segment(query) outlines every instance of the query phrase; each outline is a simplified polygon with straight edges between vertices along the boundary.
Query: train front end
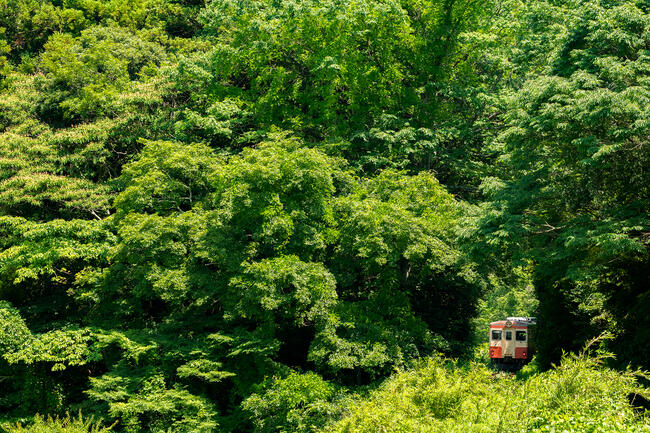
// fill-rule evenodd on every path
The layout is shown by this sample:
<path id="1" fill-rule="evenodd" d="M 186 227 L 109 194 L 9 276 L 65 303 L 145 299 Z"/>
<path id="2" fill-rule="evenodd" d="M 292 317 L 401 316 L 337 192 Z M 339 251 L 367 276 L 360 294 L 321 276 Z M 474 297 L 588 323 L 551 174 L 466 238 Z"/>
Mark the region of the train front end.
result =
<path id="1" fill-rule="evenodd" d="M 489 340 L 489 355 L 492 362 L 497 368 L 508 371 L 516 371 L 531 360 L 534 354 L 534 331 L 536 319 L 532 317 L 509 317 L 505 320 L 490 323 Z"/>

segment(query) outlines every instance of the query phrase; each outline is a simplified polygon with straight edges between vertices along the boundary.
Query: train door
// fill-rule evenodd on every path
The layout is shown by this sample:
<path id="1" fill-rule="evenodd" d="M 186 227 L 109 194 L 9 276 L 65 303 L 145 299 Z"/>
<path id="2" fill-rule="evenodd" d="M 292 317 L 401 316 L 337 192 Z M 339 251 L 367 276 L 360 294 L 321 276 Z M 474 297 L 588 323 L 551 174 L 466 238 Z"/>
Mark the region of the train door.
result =
<path id="1" fill-rule="evenodd" d="M 503 358 L 508 357 L 515 358 L 515 349 L 516 345 L 515 338 L 515 332 L 513 328 L 506 327 L 503 331 L 503 348 L 502 354 Z"/>
<path id="2" fill-rule="evenodd" d="M 524 360 L 528 359 L 529 355 L 528 344 L 528 334 L 527 329 L 517 329 L 515 332 L 515 358 Z"/>

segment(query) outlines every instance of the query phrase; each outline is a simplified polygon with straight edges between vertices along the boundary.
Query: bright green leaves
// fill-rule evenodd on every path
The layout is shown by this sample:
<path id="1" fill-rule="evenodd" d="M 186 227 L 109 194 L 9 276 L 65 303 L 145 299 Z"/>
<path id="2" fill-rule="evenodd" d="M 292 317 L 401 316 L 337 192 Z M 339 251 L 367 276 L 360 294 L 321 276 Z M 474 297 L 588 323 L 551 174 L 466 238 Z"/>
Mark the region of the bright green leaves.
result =
<path id="1" fill-rule="evenodd" d="M 644 169 L 650 157 L 642 144 L 649 125 L 645 101 L 650 99 L 650 91 L 647 87 L 648 59 L 644 53 L 650 45 L 647 39 L 648 18 L 639 10 L 626 3 L 608 8 L 596 2 L 575 11 L 584 29 L 580 34 L 567 36 L 563 47 L 551 61 L 556 65 L 554 75 L 544 76 L 528 81 L 516 98 L 509 117 L 511 126 L 503 135 L 516 165 L 526 173 L 537 177 L 528 204 L 526 227 L 529 232 L 548 235 L 537 238 L 548 238 L 552 233 L 563 229 L 562 241 L 569 250 L 581 244 L 572 240 L 591 236 L 590 245 L 599 249 L 605 225 L 616 231 L 617 220 L 631 218 L 624 226 L 642 226 L 646 224 L 638 213 L 648 205 L 647 179 Z M 642 249 L 642 241 L 634 236 L 624 239 L 631 230 L 622 228 L 620 238 L 613 233 L 610 239 L 619 238 L 617 246 L 600 251 L 610 251 L 613 257 L 635 253 Z M 598 260 L 591 261 L 586 267 L 597 265 Z M 594 15 L 594 7 L 600 15 Z M 580 234 L 588 226 L 592 227 Z"/>
<path id="2" fill-rule="evenodd" d="M 197 394 L 196 389 L 202 390 L 234 375 L 223 370 L 220 363 L 207 359 L 209 348 L 203 339 L 191 334 L 181 335 L 177 332 L 163 330 L 152 332 L 134 329 L 125 332 L 97 330 L 94 334 L 96 341 L 92 348 L 102 355 L 106 373 L 90 378 L 90 388 L 84 392 L 91 401 L 96 403 L 94 408 L 107 412 L 112 419 L 117 419 L 127 432 L 166 431 L 173 426 L 174 431 L 188 432 L 197 431 L 213 431 L 217 424 L 214 405 Z"/>
<path id="3" fill-rule="evenodd" d="M 64 418 L 58 418 L 54 419 L 50 417 L 46 419 L 37 415 L 34 419 L 34 423 L 28 426 L 24 426 L 20 424 L 12 425 L 3 424 L 2 428 L 9 433 L 100 433 L 108 433 L 114 431 L 109 427 L 107 428 L 101 427 L 101 423 L 95 423 L 92 418 L 84 420 L 81 415 L 77 418 L 71 418 L 69 415 Z"/>
<path id="4" fill-rule="evenodd" d="M 183 378 L 196 378 L 209 383 L 215 383 L 220 382 L 226 378 L 234 376 L 236 374 L 221 370 L 223 364 L 207 359 L 195 359 L 177 368 L 178 377 Z"/>
<path id="5" fill-rule="evenodd" d="M 256 120 L 263 126 L 276 125 L 304 131 L 306 136 L 319 138 L 331 134 L 343 134 L 363 129 L 385 113 L 407 117 L 430 118 L 433 111 L 441 111 L 432 101 L 443 102 L 434 93 L 446 87 L 435 80 L 445 81 L 453 74 L 460 76 L 458 70 L 447 71 L 447 62 L 464 65 L 467 59 L 454 52 L 459 34 L 484 12 L 477 1 L 436 1 L 414 4 L 389 0 L 385 1 L 271 2 L 238 2 L 227 0 L 216 0 L 209 3 L 201 15 L 205 27 L 220 42 L 215 55 L 224 66 L 217 74 L 227 88 L 233 83 L 247 89 L 243 92 Z"/>
<path id="6" fill-rule="evenodd" d="M 554 334 L 582 339 L 575 330 L 608 327 L 620 330 L 632 357 L 648 360 L 648 164 L 650 20 L 632 1 L 543 2 L 455 0 L 210 0 L 0 0 L 0 143 L 0 296 L 14 305 L 0 304 L 0 412 L 19 416 L 81 408 L 115 420 L 124 432 L 301 431 L 314 431 L 341 413 L 335 385 L 366 385 L 435 350 L 457 355 L 470 350 L 480 285 L 496 286 L 485 313 L 536 305 L 528 286 L 532 277 L 542 300 L 539 308 Z M 474 407 L 458 405 L 458 375 L 412 400 L 449 419 L 458 411 L 479 417 Z M 483 207 L 484 226 L 469 239 L 483 270 L 464 253 L 461 239 L 472 233 L 476 209 L 457 200 L 457 196 L 478 200 L 489 193 L 495 202 Z M 505 290 L 508 279 L 518 282 L 518 290 Z M 477 274 L 492 265 L 487 282 Z"/>
<path id="7" fill-rule="evenodd" d="M 245 265 L 242 274 L 232 279 L 229 288 L 232 305 L 227 317 L 247 319 L 263 322 L 268 326 L 277 326 L 281 323 L 296 327 L 320 325 L 327 321 L 330 309 L 336 302 L 335 279 L 324 266 L 318 263 L 303 263 L 295 256 L 284 256 L 277 258 L 264 260 L 260 262 Z"/>
<path id="8" fill-rule="evenodd" d="M 31 220 L 68 219 L 72 218 L 97 219 L 105 217 L 110 213 L 110 189 L 105 182 L 118 174 L 125 159 L 140 146 L 137 141 L 144 135 L 155 137 L 159 130 L 150 114 L 159 109 L 162 104 L 159 90 L 152 84 L 137 83 L 129 86 L 129 91 L 115 95 L 120 98 L 110 104 L 114 114 L 119 112 L 119 117 L 111 119 L 103 118 L 93 123 L 84 123 L 70 128 L 56 129 L 38 120 L 38 108 L 51 102 L 54 109 L 71 95 L 67 90 L 57 93 L 41 93 L 34 81 L 46 86 L 52 75 L 45 77 L 26 77 L 22 75 L 14 75 L 8 91 L 0 95 L 0 122 L 2 129 L 0 144 L 0 213 L 24 217 Z M 79 79 L 77 68 L 73 67 L 67 73 L 75 80 Z M 67 63 L 57 63 L 56 67 L 64 68 Z M 58 100 L 47 102 L 46 98 L 54 98 Z"/>
<path id="9" fill-rule="evenodd" d="M 76 45 L 74 39 L 68 35 L 55 35 L 46 45 L 41 67 L 49 79 L 46 83 L 41 84 L 41 89 L 49 100 L 44 101 L 41 111 L 43 117 L 48 120 L 57 120 L 63 118 L 70 120 L 75 117 L 94 118 L 101 114 L 116 97 L 117 90 L 125 86 L 127 74 L 126 63 L 111 55 L 109 47 L 93 47 L 91 52 L 83 53 L 82 48 Z M 60 108 L 61 114 L 56 113 Z"/>
<path id="10" fill-rule="evenodd" d="M 458 223 L 466 211 L 431 175 L 410 176 L 389 170 L 373 180 L 356 179 L 346 172 L 344 163 L 283 134 L 275 134 L 270 141 L 229 158 L 219 157 L 207 146 L 154 141 L 146 143 L 139 159 L 124 167 L 121 182 L 125 189 L 115 198 L 116 216 L 110 221 L 118 236 L 94 296 L 102 311 L 115 311 L 128 326 L 159 329 L 151 336 L 164 348 L 173 347 L 174 333 L 187 334 L 187 347 L 176 349 L 151 364 L 159 365 L 169 394 L 182 383 L 192 395 L 208 395 L 221 387 L 234 385 L 234 393 L 244 398 L 267 374 L 314 363 L 320 371 L 350 382 L 366 382 L 435 349 L 454 350 L 445 340 L 454 337 L 448 330 L 466 322 L 448 320 L 448 310 L 457 307 L 470 314 L 476 294 L 470 270 L 461 262 L 456 243 Z M 135 383 L 113 384 L 111 374 L 94 381 L 92 396 L 99 401 L 128 394 Z M 113 368 L 123 380 L 142 368 L 120 362 Z M 138 399 L 121 397 L 110 405 L 115 416 Z"/>
<path id="11" fill-rule="evenodd" d="M 401 100 L 401 83 L 406 75 L 406 66 L 398 61 L 412 45 L 411 29 L 406 13 L 397 2 L 346 2 L 332 1 L 324 3 L 306 2 L 234 2 L 227 0 L 212 1 L 202 13 L 202 20 L 224 45 L 236 50 L 218 49 L 227 60 L 223 72 L 218 71 L 221 79 L 249 82 L 251 111 L 261 124 L 279 124 L 294 128 L 313 128 L 311 134 L 319 134 L 328 129 L 345 128 L 349 122 L 359 123 L 384 109 L 394 108 Z"/>
<path id="12" fill-rule="evenodd" d="M 91 345 L 94 341 L 93 333 L 87 329 L 58 329 L 40 334 L 32 335 L 22 322 L 20 315 L 0 303 L 0 333 L 6 343 L 0 347 L 0 370 L 4 382 L 0 392 L 0 408 L 8 412 L 17 409 L 31 413 L 41 411 L 50 413 L 61 412 L 68 402 L 69 393 L 64 389 L 67 375 L 77 376 L 82 373 L 81 367 L 101 360 L 101 354 Z"/>
<path id="13" fill-rule="evenodd" d="M 111 417 L 122 419 L 121 424 L 128 433 L 152 432 L 159 433 L 166 432 L 172 429 L 176 432 L 188 433 L 193 432 L 206 433 L 213 432 L 217 426 L 215 419 L 215 414 L 209 402 L 178 387 L 169 387 L 166 383 L 164 378 L 160 373 L 138 378 L 137 375 L 127 378 L 105 375 L 97 379 L 92 379 L 93 390 L 87 393 L 92 399 L 108 401 L 108 411 Z"/>
<path id="14" fill-rule="evenodd" d="M 506 378 L 494 379 L 494 373 L 480 364 L 463 364 L 432 358 L 423 361 L 415 368 L 397 373 L 366 397 L 352 405 L 341 421 L 324 431 L 345 433 L 404 432 L 491 432 L 500 428 L 513 433 L 535 432 L 540 433 L 578 432 L 583 433 L 604 433 L 610 431 L 619 433 L 650 432 L 648 420 L 629 404 L 630 395 L 640 397 L 647 394 L 648 389 L 639 383 L 634 371 L 619 372 L 605 368 L 597 360 L 582 356 L 566 356 L 556 369 L 515 380 Z M 503 410 L 504 405 L 512 410 Z"/>
<path id="15" fill-rule="evenodd" d="M 217 147 L 228 147 L 229 143 L 245 142 L 247 137 L 237 134 L 245 131 L 251 114 L 244 109 L 242 101 L 234 98 L 226 98 L 207 107 L 204 114 L 187 108 L 182 114 L 181 119 L 173 126 L 177 137 L 186 142 L 197 140 L 203 140 Z M 196 87 L 196 83 L 191 83 Z M 255 131 L 252 135 L 256 135 Z"/>
<path id="16" fill-rule="evenodd" d="M 346 157 L 354 161 L 354 165 L 359 167 L 364 173 L 375 173 L 382 169 L 388 168 L 397 169 L 410 169 L 414 167 L 429 169 L 434 166 L 441 168 L 438 154 L 440 142 L 443 138 L 438 132 L 428 128 L 416 128 L 394 116 L 384 114 L 375 119 L 372 128 L 354 134 L 347 143 L 341 145 L 341 150 Z"/>
<path id="17" fill-rule="evenodd" d="M 176 37 L 195 33 L 197 2 L 64 0 L 60 5 L 8 2 L 3 22 L 14 68 L 0 101 L 0 232 L 0 291 L 17 307 L 33 332 L 33 346 L 13 344 L 7 392 L 15 397 L 0 397 L 0 407 L 19 414 L 54 411 L 76 403 L 116 420 L 125 432 L 214 431 L 222 415 L 242 431 L 254 426 L 243 417 L 263 416 L 274 420 L 255 424 L 261 432 L 288 423 L 294 431 L 309 431 L 340 410 L 334 403 L 336 389 L 313 373 L 302 375 L 290 371 L 312 369 L 347 383 L 367 383 L 414 358 L 438 349 L 452 351 L 448 329 L 468 324 L 448 320 L 457 305 L 468 318 L 475 299 L 471 269 L 462 262 L 455 238 L 464 209 L 432 176 L 386 171 L 377 178 L 357 179 L 339 154 L 356 161 L 350 167 L 373 175 L 383 169 L 427 170 L 449 162 L 440 145 L 468 135 L 452 126 L 439 132 L 430 113 L 452 113 L 442 101 L 462 94 L 430 83 L 470 73 L 462 54 L 450 53 L 457 36 L 478 13 L 473 2 L 428 2 L 422 5 L 396 1 L 254 2 L 215 1 L 206 5 L 201 18 L 205 39 L 183 40 Z M 263 401 L 238 410 L 238 405 L 255 389 Z M 285 377 L 260 388 L 258 384 L 274 374 Z M 13 309 L 8 320 L 20 335 Z M 8 23 L 7 13 L 18 16 L 20 22 Z M 456 70 L 449 74 L 442 70 L 453 64 Z"/>
<path id="18" fill-rule="evenodd" d="M 304 373 L 291 372 L 284 378 L 275 377 L 262 384 L 261 389 L 247 398 L 242 404 L 242 408 L 254 421 L 255 433 L 288 432 L 312 432 L 316 428 L 320 428 L 342 413 L 343 407 L 335 401 L 337 396 L 337 390 L 335 386 L 312 372 Z"/>
<path id="19" fill-rule="evenodd" d="M 149 212 L 163 215 L 191 209 L 195 203 L 200 203 L 211 189 L 210 178 L 218 167 L 220 161 L 206 145 L 185 145 L 178 143 L 157 141 L 146 143 L 137 161 L 125 167 L 121 179 L 126 188 L 115 200 L 114 204 L 118 211 L 118 215 L 122 216 L 129 212 Z"/>
<path id="20" fill-rule="evenodd" d="M 209 217 L 216 226 L 208 231 L 208 240 L 217 236 L 224 240 L 217 245 L 229 245 L 232 250 L 216 252 L 227 256 L 241 252 L 242 256 L 252 259 L 267 257 L 277 254 L 294 254 L 307 261 L 321 256 L 335 234 L 332 228 L 334 224 L 330 200 L 335 191 L 334 181 L 343 178 L 339 162 L 314 149 L 300 148 L 294 139 L 280 139 L 276 144 L 266 143 L 254 150 L 246 150 L 239 156 L 233 158 L 219 170 L 215 179 L 216 189 L 214 199 L 215 210 Z M 244 248 L 238 251 L 237 244 Z"/>
<path id="21" fill-rule="evenodd" d="M 3 301 L 0 304 L 0 354 L 4 356 L 9 353 L 15 352 L 25 345 L 32 341 L 32 337 L 31 333 L 25 324 L 19 313 L 7 303 Z"/>
<path id="22" fill-rule="evenodd" d="M 171 304 L 181 303 L 192 289 L 189 271 L 192 261 L 188 255 L 192 252 L 193 238 L 202 225 L 202 218 L 200 214 L 189 212 L 177 216 L 163 217 L 156 215 L 130 214 L 120 220 L 118 230 L 119 242 L 112 251 L 111 260 L 117 265 L 109 270 L 106 289 L 112 291 L 123 287 L 137 299 L 147 300 L 160 299 Z M 126 308 L 121 307 L 122 313 L 143 313 L 138 302 Z"/>
<path id="23" fill-rule="evenodd" d="M 176 143 L 152 142 L 147 144 L 140 159 L 125 168 L 122 180 L 128 187 L 115 200 L 117 208 L 116 226 L 120 241 L 113 251 L 112 260 L 116 265 L 108 275 L 107 287 L 127 283 L 128 291 L 138 299 L 157 299 L 176 305 L 190 301 L 198 306 L 210 301 L 210 297 L 218 296 L 225 307 L 224 317 L 257 321 L 272 329 L 278 321 L 300 326 L 324 320 L 330 305 L 336 298 L 334 279 L 321 264 L 305 262 L 323 254 L 335 234 L 330 200 L 335 191 L 334 178 L 342 176 L 335 161 L 314 150 L 300 149 L 291 139 L 275 143 L 268 143 L 223 162 L 206 146 L 184 146 Z M 137 303 L 122 311 L 141 311 Z"/>
<path id="24" fill-rule="evenodd" d="M 322 321 L 336 301 L 335 285 L 347 297 L 363 299 L 375 291 L 400 290 L 411 295 L 442 275 L 460 272 L 470 279 L 471 273 L 464 269 L 455 246 L 456 227 L 464 209 L 430 176 L 407 177 L 396 172 L 386 172 L 374 180 L 361 182 L 355 187 L 336 161 L 315 150 L 298 147 L 295 141 L 279 137 L 277 142 L 264 144 L 224 162 L 215 157 L 210 148 L 152 141 L 145 148 L 140 159 L 126 167 L 122 179 L 128 186 L 115 201 L 119 217 L 116 221 L 121 243 L 114 249 L 115 275 L 108 280 L 130 281 L 130 291 L 139 298 L 176 303 L 204 294 L 225 291 L 225 318 L 251 319 L 269 325 L 280 321 L 298 326 Z M 337 282 L 329 271 L 314 261 L 322 260 L 335 271 Z M 472 282 L 463 283 L 470 294 Z M 224 277 L 229 279 L 228 288 L 224 287 Z M 335 251 L 333 256 L 325 256 L 326 251 Z"/>
<path id="25" fill-rule="evenodd" d="M 367 175 L 381 169 L 436 170 L 442 182 L 456 186 L 466 196 L 472 194 L 464 183 L 478 184 L 480 174 L 487 169 L 481 149 L 484 137 L 492 134 L 477 125 L 502 75 L 509 69 L 497 37 L 489 33 L 492 22 L 499 33 L 510 18 L 509 6 L 495 7 L 490 2 L 433 0 L 424 2 L 331 0 L 327 1 L 245 1 L 215 0 L 207 4 L 200 17 L 206 31 L 216 42 L 211 59 L 201 56 L 179 65 L 178 71 L 188 81 L 198 78 L 208 90 L 208 98 L 193 97 L 196 105 L 178 125 L 184 137 L 199 137 L 217 146 L 230 148 L 252 141 L 261 133 L 276 128 L 288 129 L 312 143 L 321 143 L 333 151 L 342 150 L 351 165 Z M 239 113 L 221 120 L 213 115 L 215 100 L 217 104 L 235 102 Z M 241 131 L 241 135 L 228 138 L 229 131 Z"/>
<path id="26" fill-rule="evenodd" d="M 459 257 L 453 246 L 454 238 L 453 228 L 457 225 L 456 219 L 463 213 L 461 206 L 442 188 L 434 177 L 424 174 L 413 177 L 407 177 L 394 172 L 386 171 L 374 179 L 365 181 L 354 194 L 337 201 L 338 218 L 341 222 L 341 237 L 340 254 L 351 259 L 342 261 L 342 274 L 354 269 L 350 264 L 360 267 L 359 272 L 363 280 L 371 284 L 370 291 L 382 288 L 397 288 L 410 278 L 421 279 L 423 274 L 435 272 L 455 263 Z M 352 285 L 358 288 L 364 287 L 364 283 L 358 282 Z"/>
<path id="27" fill-rule="evenodd" d="M 81 374 L 78 368 L 101 360 L 99 352 L 91 347 L 94 341 L 93 332 L 68 325 L 72 321 L 78 320 L 83 303 L 75 303 L 72 297 L 88 289 L 78 276 L 98 267 L 105 266 L 108 252 L 114 238 L 106 229 L 103 222 L 75 220 L 71 221 L 55 220 L 40 224 L 19 218 L 1 217 L 2 239 L 0 243 L 0 293 L 2 297 L 22 306 L 21 314 L 38 334 L 31 335 L 14 310 L 0 309 L 4 345 L 0 345 L 3 359 L 0 363 L 1 375 L 5 377 L 0 398 L 0 406 L 3 411 L 35 412 L 60 411 L 67 402 L 68 393 L 64 388 L 61 376 L 87 374 L 87 369 Z M 60 321 L 65 315 L 67 322 Z"/>
<path id="28" fill-rule="evenodd" d="M 212 395 L 216 390 L 235 385 L 235 395 L 244 395 L 268 373 L 278 368 L 283 345 L 291 334 L 299 330 L 308 338 L 315 328 L 323 328 L 336 301 L 336 281 L 323 265 L 309 260 L 321 256 L 335 235 L 330 200 L 336 191 L 335 180 L 343 177 L 336 161 L 314 150 L 300 148 L 296 141 L 280 138 L 274 143 L 268 143 L 225 161 L 206 146 L 164 142 L 147 142 L 139 159 L 125 167 L 121 181 L 126 189 L 115 199 L 116 215 L 111 221 L 119 238 L 108 259 L 111 263 L 93 295 L 102 311 L 115 311 L 128 327 L 152 326 L 159 329 L 152 335 L 166 352 L 164 357 L 146 361 L 160 368 L 165 385 L 152 392 L 158 400 L 151 399 L 140 389 L 152 376 L 131 362 L 119 361 L 108 375 L 93 380 L 92 399 L 109 402 L 111 414 L 127 423 L 156 430 L 157 421 L 142 420 L 155 413 L 169 425 L 186 407 L 167 408 L 166 398 L 176 398 L 189 401 L 193 396 Z M 203 424 L 201 412 L 196 412 L 186 422 Z M 177 332 L 186 334 L 186 345 L 178 346 Z M 153 405 L 154 401 L 164 402 L 158 413 Z M 129 378 L 139 374 L 143 377 L 135 382 Z M 132 413 L 140 413 L 138 424 Z"/>
<path id="29" fill-rule="evenodd" d="M 95 25 L 118 27 L 131 32 L 142 30 L 154 30 L 167 29 L 170 37 L 186 37 L 192 35 L 198 28 L 195 18 L 197 8 L 186 7 L 164 0 L 112 0 L 108 1 L 92 0 L 67 0 L 59 2 L 28 0 L 3 0 L 0 16 L 0 27 L 6 29 L 6 40 L 12 48 L 12 57 L 16 60 L 28 60 L 30 56 L 37 56 L 42 50 L 44 45 L 53 34 L 68 34 L 74 36 Z"/>
<path id="30" fill-rule="evenodd" d="M 13 48 L 13 53 L 31 55 L 40 50 L 50 35 L 56 32 L 64 33 L 77 33 L 85 28 L 90 24 L 81 11 L 77 10 L 58 7 L 49 2 L 4 0 L 0 20 L 0 26 L 6 29 L 5 34 L 7 41 Z"/>
<path id="31" fill-rule="evenodd" d="M 340 243 L 336 246 L 337 257 L 332 260 L 332 268 L 341 286 L 341 298 L 352 300 L 367 300 L 367 305 L 359 304 L 360 317 L 379 315 L 383 317 L 386 332 L 381 338 L 369 337 L 365 333 L 375 334 L 378 330 L 372 329 L 353 333 L 362 348 L 366 345 L 363 341 L 376 341 L 379 347 L 384 336 L 390 348 L 370 349 L 375 353 L 384 352 L 377 364 L 382 365 L 389 359 L 407 359 L 418 354 L 421 350 L 426 353 L 433 346 L 421 320 L 427 323 L 433 332 L 449 343 L 462 341 L 470 335 L 457 332 L 468 324 L 464 321 L 474 314 L 478 287 L 474 270 L 462 257 L 457 243 L 460 220 L 467 210 L 442 188 L 434 177 L 426 174 L 410 177 L 387 171 L 371 180 L 364 180 L 354 194 L 336 199 L 337 219 L 340 223 Z M 400 296 L 406 296 L 418 318 L 412 317 L 406 308 L 399 319 L 378 307 L 388 297 L 398 304 L 405 302 Z M 437 341 L 435 345 L 443 351 L 451 348 L 442 341 Z M 409 337 L 400 333 L 402 327 L 409 330 Z M 461 348 L 460 344 L 450 349 L 455 351 Z M 370 350 L 367 346 L 360 353 Z"/>
<path id="32" fill-rule="evenodd" d="M 0 288 L 8 293 L 11 287 L 27 280 L 50 279 L 53 283 L 70 284 L 74 282 L 75 273 L 87 266 L 102 266 L 106 264 L 108 251 L 115 239 L 113 235 L 107 231 L 103 222 L 75 220 L 71 221 L 55 220 L 44 224 L 32 223 L 20 218 L 1 217 L 0 225 L 4 239 L 2 243 L 3 249 L 0 253 L 0 274 L 5 284 L 0 284 Z"/>
<path id="33" fill-rule="evenodd" d="M 323 370 L 351 383 L 360 382 L 387 374 L 393 369 L 434 350 L 447 350 L 448 346 L 442 338 L 434 338 L 423 320 L 415 316 L 407 295 L 396 291 L 368 295 L 366 300 L 351 302 L 340 302 L 333 311 L 333 320 L 325 329 L 317 334 L 309 353 L 309 359 L 314 362 Z"/>
<path id="34" fill-rule="evenodd" d="M 199 276 L 215 266 L 218 271 L 237 271 L 244 261 L 284 252 L 303 253 L 308 260 L 317 251 L 323 251 L 331 234 L 331 212 L 327 201 L 334 191 L 331 168 L 334 162 L 316 151 L 298 149 L 292 144 L 268 144 L 253 152 L 246 152 L 225 164 L 206 146 L 185 146 L 175 143 L 151 142 L 145 148 L 140 159 L 125 168 L 122 180 L 128 187 L 116 198 L 117 214 L 116 225 L 121 241 L 114 251 L 113 260 L 127 267 L 128 271 L 116 278 L 134 282 L 130 288 L 140 297 L 149 298 L 155 296 L 168 302 L 180 302 L 189 291 L 216 289 L 213 284 Z"/>
<path id="35" fill-rule="evenodd" d="M 94 27 L 83 32 L 79 38 L 74 38 L 67 34 L 55 35 L 46 43 L 40 66 L 45 76 L 37 82 L 45 97 L 39 108 L 42 117 L 51 122 L 77 122 L 82 119 L 92 119 L 107 114 L 114 114 L 113 106 L 121 90 L 126 89 L 130 82 L 143 67 L 149 64 L 159 64 L 165 56 L 162 48 L 158 44 L 146 41 L 127 31 L 117 27 Z"/>
<path id="36" fill-rule="evenodd" d="M 89 173 L 95 169 L 101 173 L 106 155 L 103 149 L 97 147 L 89 128 L 80 128 L 68 135 L 77 135 L 77 153 L 73 156 L 59 147 L 63 147 L 68 138 L 58 134 L 54 134 L 42 125 L 35 125 L 28 120 L 29 126 L 22 126 L 1 134 L 0 155 L 0 212 L 4 214 L 26 217 L 30 219 L 42 219 L 54 214 L 62 218 L 79 217 L 91 218 L 95 215 L 106 215 L 108 208 L 108 188 L 95 183 Z"/>
<path id="37" fill-rule="evenodd" d="M 52 371 L 59 371 L 64 370 L 69 366 L 79 366 L 101 359 L 101 355 L 91 348 L 93 340 L 93 334 L 88 330 L 57 330 L 38 335 L 30 341 L 29 345 L 26 345 L 19 350 L 5 355 L 5 359 L 11 364 L 22 363 L 29 365 L 36 363 L 44 363 L 51 366 Z"/>

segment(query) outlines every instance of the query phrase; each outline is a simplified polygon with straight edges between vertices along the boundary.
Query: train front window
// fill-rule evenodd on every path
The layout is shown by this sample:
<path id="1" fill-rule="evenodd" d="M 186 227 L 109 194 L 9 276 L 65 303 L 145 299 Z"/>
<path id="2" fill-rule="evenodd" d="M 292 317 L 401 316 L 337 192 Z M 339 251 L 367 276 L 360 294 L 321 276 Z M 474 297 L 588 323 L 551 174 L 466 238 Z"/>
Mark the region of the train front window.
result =
<path id="1" fill-rule="evenodd" d="M 492 340 L 501 340 L 502 336 L 502 331 L 499 331 L 493 330 L 491 336 L 492 334 Z"/>
<path id="2" fill-rule="evenodd" d="M 510 331 L 506 331 L 505 334 L 505 339 L 508 340 L 512 340 L 512 332 Z"/>
<path id="3" fill-rule="evenodd" d="M 516 331 L 516 340 L 519 341 L 526 341 L 526 331 Z"/>

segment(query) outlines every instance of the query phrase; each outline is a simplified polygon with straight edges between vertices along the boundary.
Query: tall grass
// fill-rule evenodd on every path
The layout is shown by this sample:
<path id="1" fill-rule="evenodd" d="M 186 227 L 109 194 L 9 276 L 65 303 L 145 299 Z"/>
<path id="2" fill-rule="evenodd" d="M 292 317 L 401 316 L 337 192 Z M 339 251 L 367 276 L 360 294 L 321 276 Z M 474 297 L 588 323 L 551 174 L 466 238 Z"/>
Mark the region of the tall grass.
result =
<path id="1" fill-rule="evenodd" d="M 630 403 L 631 397 L 638 395 L 649 397 L 649 390 L 640 385 L 637 379 L 642 372 L 629 370 L 621 372 L 603 367 L 603 355 L 586 352 L 565 356 L 560 365 L 550 371 L 519 378 L 496 374 L 482 364 L 463 365 L 437 358 L 426 359 L 416 368 L 398 373 L 367 399 L 352 407 L 346 417 L 329 428 L 328 432 L 347 433 L 429 432 L 462 433 L 650 433 L 650 416 L 642 410 L 634 408 Z"/>
<path id="2" fill-rule="evenodd" d="M 24 426 L 20 424 L 4 424 L 0 426 L 0 432 L 9 433 L 108 433 L 112 431 L 112 427 L 103 427 L 98 423 L 94 422 L 92 417 L 84 420 L 80 413 L 77 418 L 72 418 L 69 414 L 63 418 L 42 417 L 38 415 L 34 418 L 34 422 L 28 426 Z"/>

